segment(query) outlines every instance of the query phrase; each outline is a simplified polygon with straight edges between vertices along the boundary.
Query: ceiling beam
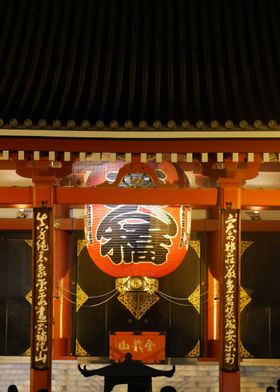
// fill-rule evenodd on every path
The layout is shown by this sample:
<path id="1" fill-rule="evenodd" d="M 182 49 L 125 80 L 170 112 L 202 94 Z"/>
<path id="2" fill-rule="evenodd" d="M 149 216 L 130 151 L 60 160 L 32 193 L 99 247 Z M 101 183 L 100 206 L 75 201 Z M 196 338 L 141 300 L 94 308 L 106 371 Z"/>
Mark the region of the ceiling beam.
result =
<path id="1" fill-rule="evenodd" d="M 0 206 L 2 207 L 6 206 L 19 208 L 24 207 L 28 205 L 32 205 L 33 197 L 33 187 L 29 186 L 30 187 L 21 187 L 14 186 L 10 187 L 0 187 Z"/>
<path id="2" fill-rule="evenodd" d="M 94 188 L 54 187 L 54 203 L 64 205 L 72 205 L 70 206 L 89 204 L 157 204 L 161 205 L 165 204 L 176 205 L 187 205 L 204 206 L 217 204 L 217 189 L 213 188 L 209 189 L 173 188 L 136 189 L 110 188 Z M 5 206 L 18 208 L 22 206 L 32 206 L 34 198 L 34 187 L 0 187 L 0 205 Z"/>
<path id="3" fill-rule="evenodd" d="M 280 207 L 280 189 L 242 189 L 241 196 L 241 203 L 244 207 L 248 206 L 273 207 Z"/>
<path id="4" fill-rule="evenodd" d="M 213 188 L 209 189 L 177 188 L 158 188 L 142 189 L 106 188 L 73 188 L 61 187 L 56 189 L 56 194 L 55 199 L 57 204 L 79 204 L 147 204 L 155 204 L 162 205 L 166 204 L 173 205 L 194 205 L 198 206 L 213 205 L 217 205 L 217 189 Z"/>
<path id="5" fill-rule="evenodd" d="M 189 205 L 195 207 L 204 207 L 217 205 L 218 201 L 218 193 L 216 188 L 200 189 L 202 188 L 164 188 L 142 189 L 105 188 L 71 187 L 54 187 L 54 203 L 73 206 L 77 205 L 92 204 L 157 204 L 161 205 L 165 204 L 174 205 Z M 280 189 L 241 189 L 241 203 L 242 207 L 254 206 L 269 207 L 279 207 L 280 201 Z M 34 195 L 34 187 L 0 187 L 0 203 L 1 207 L 24 207 L 33 205 Z"/>
<path id="6" fill-rule="evenodd" d="M 49 151 L 90 152 L 142 153 L 172 153 L 170 152 L 182 153 L 193 152 L 191 153 L 212 152 L 265 152 L 278 153 L 280 150 L 280 138 L 274 138 L 252 139 L 248 138 L 238 139 L 228 139 L 224 138 L 218 139 L 183 139 L 157 140 L 150 140 L 144 139 L 140 140 L 122 139 L 96 139 L 92 138 L 84 139 L 52 138 L 38 138 L 32 137 L 28 138 L 20 137 L 15 138 L 1 137 L 1 150 L 8 150 L 15 151 L 19 150 L 30 151 Z"/>

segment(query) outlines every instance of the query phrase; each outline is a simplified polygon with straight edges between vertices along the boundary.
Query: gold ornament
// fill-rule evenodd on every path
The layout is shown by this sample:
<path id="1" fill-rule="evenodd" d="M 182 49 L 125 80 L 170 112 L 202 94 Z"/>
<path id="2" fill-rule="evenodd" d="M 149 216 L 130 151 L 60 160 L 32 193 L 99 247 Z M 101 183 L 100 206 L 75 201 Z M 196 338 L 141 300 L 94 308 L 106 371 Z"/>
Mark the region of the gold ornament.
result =
<path id="1" fill-rule="evenodd" d="M 133 276 L 131 277 L 124 277 L 116 279 L 116 287 L 120 294 L 117 299 L 131 312 L 135 318 L 139 320 L 146 312 L 152 306 L 160 299 L 155 293 L 158 289 L 158 279 L 146 277 Z"/>

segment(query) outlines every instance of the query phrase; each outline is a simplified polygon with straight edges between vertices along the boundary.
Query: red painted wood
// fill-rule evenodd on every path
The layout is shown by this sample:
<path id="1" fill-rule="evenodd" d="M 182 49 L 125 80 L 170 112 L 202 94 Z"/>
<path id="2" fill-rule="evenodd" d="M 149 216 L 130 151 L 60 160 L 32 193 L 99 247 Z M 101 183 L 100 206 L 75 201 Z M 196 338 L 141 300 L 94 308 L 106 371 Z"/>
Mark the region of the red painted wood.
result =
<path id="1" fill-rule="evenodd" d="M 71 281 L 70 268 L 71 264 L 70 243 L 70 239 L 71 233 L 64 230 L 54 230 L 53 234 L 54 280 L 53 318 L 53 358 L 56 359 L 66 357 L 70 352 L 71 328 L 71 311 L 72 305 L 69 300 L 71 288 Z M 68 209 L 60 206 L 55 206 L 54 215 L 59 217 L 68 216 Z"/>
<path id="2" fill-rule="evenodd" d="M 19 137 L 15 138 L 1 137 L 1 149 L 15 151 L 19 150 L 30 151 L 47 151 L 92 152 L 119 152 L 123 153 L 127 152 L 136 153 L 163 153 L 210 152 L 276 152 L 280 151 L 280 139 L 259 139 L 207 139 L 203 138 L 191 139 L 152 140 L 107 139 L 56 138 L 48 137 L 37 138 L 35 137 Z"/>
<path id="3" fill-rule="evenodd" d="M 230 372 L 220 371 L 220 379 L 219 392 L 240 392 L 240 372 L 238 371 L 234 372 Z"/>
<path id="4" fill-rule="evenodd" d="M 46 370 L 36 370 L 31 368 L 30 371 L 30 392 L 37 392 L 41 389 L 46 389 L 51 392 L 51 368 L 50 368 Z"/>
<path id="5" fill-rule="evenodd" d="M 163 205 L 167 204 L 172 205 L 194 205 L 198 206 L 213 205 L 217 204 L 217 189 L 213 188 L 209 189 L 173 188 L 134 189 L 114 188 L 107 187 L 105 188 L 71 188 L 61 187 L 56 189 L 56 193 L 55 197 L 56 203 L 61 204 L 79 205 L 88 204 L 154 204 Z"/>
<path id="6" fill-rule="evenodd" d="M 119 188 L 112 190 L 112 188 L 80 188 L 56 187 L 52 196 L 49 192 L 48 197 L 53 197 L 55 203 L 73 206 L 81 206 L 85 204 L 103 204 L 107 203 L 122 204 L 139 204 L 140 200 L 142 204 L 185 204 L 203 208 L 209 206 L 217 205 L 217 188 L 212 188 L 208 189 L 192 188 L 179 189 L 177 188 L 140 189 L 121 189 Z M 31 207 L 34 199 L 38 205 L 45 197 L 44 189 L 37 189 L 35 193 L 32 187 L 0 187 L 0 202 L 1 208 L 7 207 L 20 208 Z M 280 189 L 240 189 L 240 201 L 243 209 L 254 206 L 271 207 L 278 207 L 280 198 Z"/>

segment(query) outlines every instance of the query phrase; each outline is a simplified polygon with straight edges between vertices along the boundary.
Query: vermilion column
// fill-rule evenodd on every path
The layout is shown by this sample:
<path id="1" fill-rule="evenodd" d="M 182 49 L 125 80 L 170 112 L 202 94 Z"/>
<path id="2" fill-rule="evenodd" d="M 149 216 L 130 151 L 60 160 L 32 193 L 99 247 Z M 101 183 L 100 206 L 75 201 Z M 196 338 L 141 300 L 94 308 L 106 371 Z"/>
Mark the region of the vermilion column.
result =
<path id="1" fill-rule="evenodd" d="M 207 343 L 206 350 L 206 356 L 210 358 L 219 358 L 219 307 L 220 303 L 219 298 L 220 265 L 221 263 L 220 240 L 220 235 L 219 231 L 208 232 L 207 241 L 207 288 L 208 292 L 207 299 L 207 334 L 206 339 Z M 219 219 L 219 212 L 218 208 L 212 208 L 210 211 L 210 217 L 212 218 Z"/>
<path id="2" fill-rule="evenodd" d="M 57 178 L 62 178 L 72 172 L 72 161 L 62 162 L 53 166 L 47 157 L 43 157 L 39 160 L 33 161 L 18 160 L 15 155 L 16 171 L 20 176 L 33 178 L 33 191 L 33 255 L 32 260 L 33 266 L 32 289 L 32 313 L 31 350 L 30 391 L 36 392 L 40 389 L 51 391 L 52 365 L 53 350 L 57 356 L 63 356 L 67 352 L 68 336 L 66 332 L 68 324 L 68 311 L 62 311 L 66 308 L 61 302 L 53 308 L 54 281 L 53 260 L 55 263 L 55 278 L 64 286 L 68 286 L 68 280 L 67 263 L 69 259 L 67 253 L 67 237 L 66 233 L 54 234 L 55 215 L 53 210 L 54 204 L 54 188 Z M 47 220 L 42 218 L 45 214 L 49 215 Z M 60 250 L 59 243 L 64 244 Z M 56 342 L 53 346 L 53 336 Z M 55 316 L 55 325 L 52 321 Z M 36 218 L 37 213 L 39 222 Z"/>
<path id="3" fill-rule="evenodd" d="M 241 186 L 245 181 L 234 178 L 224 178 L 219 180 L 220 190 L 220 227 L 221 259 L 220 300 L 220 392 L 240 392 L 239 350 L 240 336 L 240 313 L 239 309 L 240 289 L 240 261 L 239 250 L 241 233 L 240 226 L 241 192 Z"/>
<path id="4" fill-rule="evenodd" d="M 64 218 L 68 217 L 68 208 L 59 205 L 55 205 L 54 212 L 54 234 L 53 239 L 54 261 L 54 289 L 53 312 L 53 358 L 56 359 L 63 357 L 68 356 L 70 351 L 71 335 L 71 294 L 71 273 L 70 269 L 71 263 L 70 240 L 70 234 L 66 231 L 61 229 L 60 224 L 60 218 Z"/>

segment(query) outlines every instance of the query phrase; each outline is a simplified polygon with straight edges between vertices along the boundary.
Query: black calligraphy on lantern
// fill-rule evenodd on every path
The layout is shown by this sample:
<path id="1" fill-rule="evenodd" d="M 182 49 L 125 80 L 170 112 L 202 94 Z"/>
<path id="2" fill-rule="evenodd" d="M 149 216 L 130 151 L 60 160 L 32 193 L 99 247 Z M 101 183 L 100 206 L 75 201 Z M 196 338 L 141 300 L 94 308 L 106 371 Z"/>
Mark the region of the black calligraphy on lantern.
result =
<path id="1" fill-rule="evenodd" d="M 113 263 L 117 264 L 122 262 L 128 263 L 151 262 L 157 264 L 161 264 L 165 262 L 170 249 L 173 243 L 172 238 L 176 236 L 178 231 L 177 224 L 173 217 L 161 208 L 156 206 L 120 205 L 113 209 L 103 218 L 98 227 L 96 234 L 96 238 L 100 243 L 100 251 L 102 256 L 109 256 Z"/>
<path id="2" fill-rule="evenodd" d="M 47 315 L 48 309 L 48 270 L 47 265 L 49 254 L 49 245 L 48 241 L 49 235 L 49 215 L 41 210 L 36 213 L 35 220 L 35 267 L 35 301 L 34 306 L 35 310 L 34 319 L 34 328 L 35 332 L 34 339 L 34 361 L 36 366 L 42 367 L 47 365 L 48 355 L 47 357 L 48 347 L 48 319 Z"/>
<path id="3" fill-rule="evenodd" d="M 237 307 L 237 220 L 237 213 L 231 212 L 227 212 L 225 219 L 225 231 L 224 254 L 224 291 L 224 361 L 227 368 L 235 365 L 237 360 L 237 346 L 238 342 L 237 335 L 237 321 L 236 317 Z"/>

